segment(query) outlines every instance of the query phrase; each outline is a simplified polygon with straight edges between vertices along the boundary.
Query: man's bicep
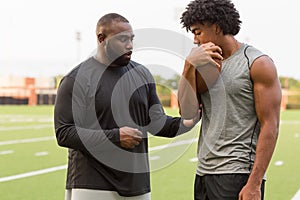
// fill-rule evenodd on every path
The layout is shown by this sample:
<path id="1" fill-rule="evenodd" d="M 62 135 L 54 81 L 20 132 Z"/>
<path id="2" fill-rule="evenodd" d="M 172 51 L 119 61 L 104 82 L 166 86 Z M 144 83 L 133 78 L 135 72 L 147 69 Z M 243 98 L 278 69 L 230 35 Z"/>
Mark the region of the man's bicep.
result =
<path id="1" fill-rule="evenodd" d="M 253 64 L 251 70 L 251 77 L 253 81 L 254 85 L 254 92 L 255 106 L 257 114 L 259 119 L 262 123 L 266 121 L 273 120 L 278 123 L 280 111 L 281 95 L 281 89 L 279 81 L 277 74 L 276 68 L 272 60 L 268 56 L 264 56 L 257 59 Z"/>
<path id="2" fill-rule="evenodd" d="M 68 147 L 76 149 L 76 147 L 81 146 L 80 141 L 79 143 L 76 128 L 74 121 L 72 107 L 72 97 L 74 81 L 72 78 L 65 77 L 62 81 L 58 90 L 54 109 L 54 120 L 55 130 L 57 141 L 60 146 Z"/>
<path id="3" fill-rule="evenodd" d="M 54 116 L 55 128 L 57 128 L 62 125 L 66 123 L 68 124 L 73 123 L 74 123 L 72 111 L 72 93 L 74 81 L 73 83 L 72 80 L 70 80 L 64 79 L 61 83 L 59 88 L 57 92 L 57 95 L 54 110 Z"/>

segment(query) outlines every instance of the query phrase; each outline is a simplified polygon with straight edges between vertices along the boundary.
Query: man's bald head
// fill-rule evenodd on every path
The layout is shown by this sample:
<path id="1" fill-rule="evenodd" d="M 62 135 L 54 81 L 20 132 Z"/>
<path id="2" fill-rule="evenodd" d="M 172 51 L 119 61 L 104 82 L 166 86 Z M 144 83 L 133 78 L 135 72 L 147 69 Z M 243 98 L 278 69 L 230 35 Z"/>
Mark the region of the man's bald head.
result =
<path id="1" fill-rule="evenodd" d="M 103 16 L 99 19 L 97 24 L 96 31 L 97 36 L 101 33 L 106 35 L 106 29 L 109 29 L 110 25 L 111 25 L 115 22 L 120 22 L 129 23 L 129 21 L 124 17 L 119 14 L 115 13 L 110 13 Z"/>

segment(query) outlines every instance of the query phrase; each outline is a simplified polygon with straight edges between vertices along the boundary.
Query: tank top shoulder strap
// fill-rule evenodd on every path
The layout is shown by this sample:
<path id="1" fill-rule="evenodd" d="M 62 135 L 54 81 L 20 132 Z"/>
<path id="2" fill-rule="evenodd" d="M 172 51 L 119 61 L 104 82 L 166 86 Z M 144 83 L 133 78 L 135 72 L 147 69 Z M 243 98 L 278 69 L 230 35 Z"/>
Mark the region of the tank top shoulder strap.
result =
<path id="1" fill-rule="evenodd" d="M 247 45 L 246 46 L 244 50 L 244 56 L 246 57 L 248 65 L 248 68 L 251 69 L 251 67 L 254 61 L 258 58 L 265 55 L 265 54 L 262 53 L 262 52 L 250 45 L 245 44 Z"/>

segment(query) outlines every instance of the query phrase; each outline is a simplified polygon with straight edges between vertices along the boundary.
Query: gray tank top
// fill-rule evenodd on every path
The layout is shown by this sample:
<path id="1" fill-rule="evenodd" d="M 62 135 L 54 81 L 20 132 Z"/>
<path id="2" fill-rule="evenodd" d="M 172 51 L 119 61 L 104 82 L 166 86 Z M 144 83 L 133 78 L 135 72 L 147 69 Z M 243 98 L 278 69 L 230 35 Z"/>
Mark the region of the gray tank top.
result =
<path id="1" fill-rule="evenodd" d="M 222 62 L 222 69 L 220 77 L 210 90 L 201 95 L 201 99 L 203 103 L 202 120 L 198 149 L 198 160 L 197 174 L 201 176 L 207 174 L 243 173 L 250 173 L 255 156 L 255 152 L 260 127 L 255 110 L 253 90 L 253 85 L 250 76 L 250 68 L 255 59 L 263 55 L 260 51 L 253 47 L 243 43 L 237 52 Z"/>

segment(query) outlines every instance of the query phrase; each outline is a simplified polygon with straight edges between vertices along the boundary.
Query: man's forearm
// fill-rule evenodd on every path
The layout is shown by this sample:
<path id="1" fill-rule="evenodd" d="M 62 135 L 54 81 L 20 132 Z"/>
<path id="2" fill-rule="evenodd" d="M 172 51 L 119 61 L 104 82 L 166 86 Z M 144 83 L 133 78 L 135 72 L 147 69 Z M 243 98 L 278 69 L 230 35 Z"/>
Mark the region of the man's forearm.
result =
<path id="1" fill-rule="evenodd" d="M 257 144 L 255 161 L 247 183 L 257 187 L 260 187 L 263 178 L 273 154 L 275 147 L 277 139 L 278 133 L 278 129 L 279 128 L 275 127 L 262 126 L 261 129 L 258 140 Z"/>
<path id="2" fill-rule="evenodd" d="M 110 130 L 96 130 L 77 127 L 75 125 L 71 126 L 62 126 L 56 129 L 56 136 L 58 144 L 61 146 L 74 149 L 85 151 L 88 149 L 95 148 L 108 148 L 111 146 L 110 143 L 119 143 L 120 141 L 119 129 L 118 128 Z"/>

